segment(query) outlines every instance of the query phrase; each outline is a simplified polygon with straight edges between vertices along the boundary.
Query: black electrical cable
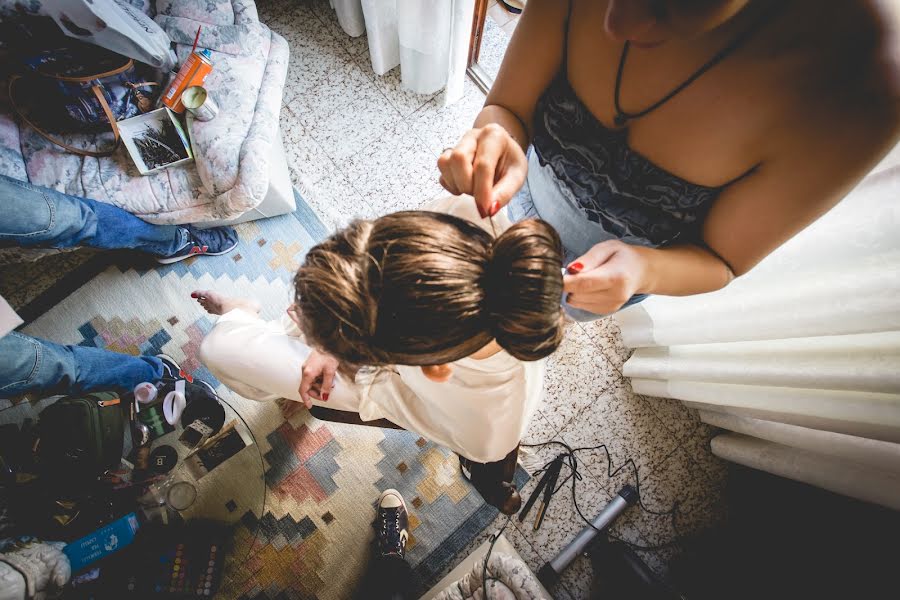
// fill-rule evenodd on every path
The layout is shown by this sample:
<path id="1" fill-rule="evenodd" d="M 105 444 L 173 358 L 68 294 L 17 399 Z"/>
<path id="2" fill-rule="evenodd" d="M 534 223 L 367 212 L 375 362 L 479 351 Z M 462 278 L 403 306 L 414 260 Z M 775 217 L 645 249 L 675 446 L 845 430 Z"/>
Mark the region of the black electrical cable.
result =
<path id="1" fill-rule="evenodd" d="M 565 451 L 557 455 L 531 474 L 534 477 L 546 470 L 557 460 L 562 460 L 564 465 L 569 468 L 569 474 L 558 482 L 551 495 L 556 495 L 571 479 L 571 488 L 573 505 L 580 518 L 594 530 L 635 550 L 653 552 L 678 545 L 680 536 L 677 526 L 678 501 L 674 502 L 671 508 L 665 511 L 658 511 L 645 506 L 640 491 L 640 482 L 637 465 L 630 457 L 621 465 L 614 469 L 612 459 L 608 447 L 604 444 L 588 447 L 572 447 L 564 442 L 557 440 L 533 444 L 521 444 L 522 447 L 539 448 L 553 445 L 562 447 Z M 638 505 L 643 511 L 656 516 L 671 516 L 675 537 L 673 541 L 655 545 L 640 545 L 621 538 L 594 526 L 591 520 L 584 515 L 577 501 L 576 488 L 577 482 L 584 478 L 578 469 L 577 452 L 603 450 L 607 460 L 607 475 L 611 479 L 630 466 L 633 474 L 638 500 Z M 487 565 L 497 539 L 506 530 L 512 519 L 510 515 L 501 528 L 491 536 L 491 541 L 482 566 L 482 598 L 488 600 L 487 583 L 491 581 L 500 581 L 497 577 L 487 577 Z"/>
<path id="2" fill-rule="evenodd" d="M 484 599 L 488 600 L 487 585 L 488 581 L 497 581 L 501 583 L 504 583 L 495 577 L 487 577 L 488 562 L 493 550 L 494 546 L 499 538 L 506 529 L 512 520 L 512 515 L 510 515 L 502 527 L 495 533 L 491 535 L 491 542 L 484 558 L 482 570 L 482 590 Z M 515 593 L 506 586 L 505 587 L 515 596 Z"/>
<path id="3" fill-rule="evenodd" d="M 523 447 L 539 448 L 554 445 L 564 448 L 565 452 L 559 454 L 532 474 L 537 475 L 545 470 L 556 460 L 564 460 L 563 464 L 569 468 L 569 474 L 561 480 L 553 491 L 554 496 L 571 478 L 572 500 L 575 509 L 581 519 L 589 526 L 599 533 L 604 533 L 595 527 L 591 521 L 583 513 L 577 501 L 576 488 L 577 481 L 583 478 L 578 469 L 578 463 L 577 452 L 603 450 L 607 460 L 607 474 L 610 479 L 616 476 L 629 466 L 632 470 L 638 499 L 638 505 L 643 511 L 656 516 L 671 516 L 673 530 L 676 536 L 673 541 L 655 545 L 644 546 L 625 540 L 607 532 L 607 536 L 628 546 L 635 550 L 648 551 L 657 551 L 678 545 L 680 536 L 677 525 L 678 501 L 674 502 L 670 510 L 662 511 L 653 510 L 645 505 L 640 490 L 640 480 L 637 467 L 632 458 L 626 459 L 620 467 L 615 468 L 608 447 L 604 444 L 588 447 L 580 447 L 574 448 L 563 442 L 556 440 L 534 444 L 522 444 Z"/>

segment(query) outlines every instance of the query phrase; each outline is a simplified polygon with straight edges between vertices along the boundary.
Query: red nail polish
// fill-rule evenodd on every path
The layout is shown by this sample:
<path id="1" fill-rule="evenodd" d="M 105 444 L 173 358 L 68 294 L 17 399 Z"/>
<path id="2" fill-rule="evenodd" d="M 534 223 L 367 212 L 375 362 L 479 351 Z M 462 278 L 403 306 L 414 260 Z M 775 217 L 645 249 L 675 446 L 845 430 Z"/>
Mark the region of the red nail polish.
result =
<path id="1" fill-rule="evenodd" d="M 195 292 L 190 294 L 191 298 L 195 298 L 195 299 L 199 297 L 199 296 L 200 295 Z"/>
<path id="2" fill-rule="evenodd" d="M 577 274 L 583 270 L 584 266 L 581 262 L 574 262 L 567 267 L 567 271 L 572 275 Z"/>
<path id="3" fill-rule="evenodd" d="M 492 206 L 491 208 L 490 215 L 492 217 L 496 215 L 499 211 L 501 207 L 500 203 L 499 201 L 495 201 Z"/>
<path id="4" fill-rule="evenodd" d="M 322 400 L 327 402 L 329 395 L 328 393 L 323 393 L 322 396 Z"/>

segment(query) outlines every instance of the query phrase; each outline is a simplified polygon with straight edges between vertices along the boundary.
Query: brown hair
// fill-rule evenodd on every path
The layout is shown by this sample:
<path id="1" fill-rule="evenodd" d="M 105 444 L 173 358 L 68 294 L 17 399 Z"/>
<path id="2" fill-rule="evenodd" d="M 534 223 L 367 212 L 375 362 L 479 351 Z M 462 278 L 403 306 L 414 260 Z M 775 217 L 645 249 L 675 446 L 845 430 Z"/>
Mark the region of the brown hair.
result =
<path id="1" fill-rule="evenodd" d="M 495 338 L 501 347 L 520 360 L 536 360 L 553 353 L 562 339 L 563 314 L 560 305 L 562 293 L 562 248 L 556 231 L 543 221 L 527 220 L 515 224 L 496 239 L 469 221 L 441 213 L 409 211 L 387 215 L 372 221 L 357 221 L 311 249 L 294 279 L 302 330 L 310 342 L 350 366 L 433 365 L 452 362 L 472 354 Z"/>

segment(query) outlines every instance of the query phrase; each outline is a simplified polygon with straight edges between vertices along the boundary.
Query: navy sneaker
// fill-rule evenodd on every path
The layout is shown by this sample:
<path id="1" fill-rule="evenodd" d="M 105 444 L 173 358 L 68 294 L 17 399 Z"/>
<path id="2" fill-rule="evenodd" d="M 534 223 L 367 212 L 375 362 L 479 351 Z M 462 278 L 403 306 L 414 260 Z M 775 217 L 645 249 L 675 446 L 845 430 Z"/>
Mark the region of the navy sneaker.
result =
<path id="1" fill-rule="evenodd" d="M 407 508 L 401 495 L 396 489 L 388 489 L 381 494 L 377 507 L 378 513 L 373 525 L 376 530 L 376 541 L 379 553 L 383 556 L 393 555 L 405 558 L 406 545 L 409 537 L 409 521 Z"/>
<path id="2" fill-rule="evenodd" d="M 238 245 L 238 237 L 236 231 L 230 227 L 218 227 L 206 229 L 200 229 L 189 225 L 181 226 L 188 234 L 188 242 L 172 256 L 158 258 L 157 261 L 162 264 L 171 264 L 194 256 L 205 255 L 217 256 L 225 254 L 233 250 Z"/>

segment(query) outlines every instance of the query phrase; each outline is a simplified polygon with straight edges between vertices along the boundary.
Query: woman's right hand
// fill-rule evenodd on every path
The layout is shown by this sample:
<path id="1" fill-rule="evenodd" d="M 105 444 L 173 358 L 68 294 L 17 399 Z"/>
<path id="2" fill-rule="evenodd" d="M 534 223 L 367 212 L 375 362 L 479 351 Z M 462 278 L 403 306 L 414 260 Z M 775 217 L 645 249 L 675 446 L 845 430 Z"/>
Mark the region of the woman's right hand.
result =
<path id="1" fill-rule="evenodd" d="M 467 194 L 473 195 L 479 214 L 483 218 L 495 215 L 515 194 L 524 184 L 527 171 L 527 161 L 521 145 L 501 125 L 491 123 L 479 128 L 474 128 L 465 133 L 455 147 L 446 149 L 438 159 L 441 186 L 454 195 Z"/>
<path id="2" fill-rule="evenodd" d="M 313 400 L 327 402 L 331 390 L 334 384 L 334 378 L 340 362 L 329 354 L 313 349 L 302 367 L 302 379 L 298 390 L 302 401 L 308 409 L 312 407 Z"/>

